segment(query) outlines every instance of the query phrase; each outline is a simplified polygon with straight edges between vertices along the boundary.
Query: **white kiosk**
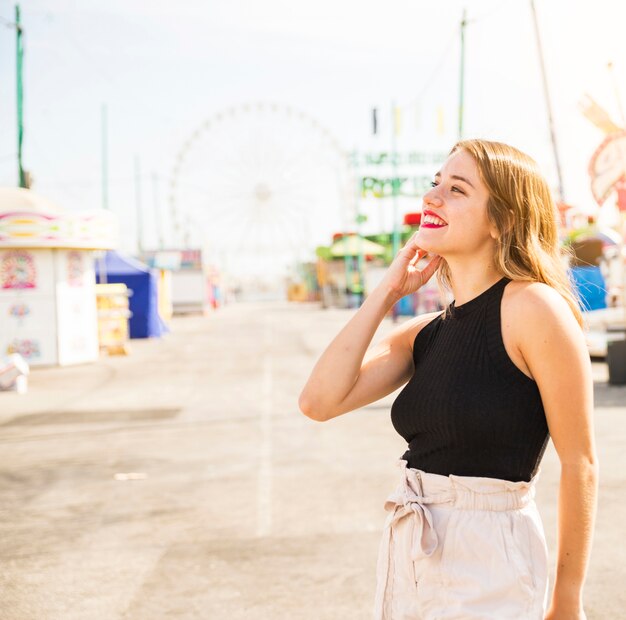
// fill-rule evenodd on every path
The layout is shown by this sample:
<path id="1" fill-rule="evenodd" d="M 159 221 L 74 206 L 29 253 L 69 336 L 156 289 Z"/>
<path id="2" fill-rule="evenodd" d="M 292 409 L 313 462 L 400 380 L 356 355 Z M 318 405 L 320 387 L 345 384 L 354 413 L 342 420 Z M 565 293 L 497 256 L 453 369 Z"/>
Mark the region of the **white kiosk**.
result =
<path id="1" fill-rule="evenodd" d="M 94 250 L 113 249 L 117 244 L 117 225 L 114 215 L 108 211 L 74 212 L 64 211 L 30 190 L 18 188 L 0 188 L 0 356 L 18 353 L 27 360 L 30 366 L 75 364 L 96 360 L 99 352 L 94 269 Z"/>

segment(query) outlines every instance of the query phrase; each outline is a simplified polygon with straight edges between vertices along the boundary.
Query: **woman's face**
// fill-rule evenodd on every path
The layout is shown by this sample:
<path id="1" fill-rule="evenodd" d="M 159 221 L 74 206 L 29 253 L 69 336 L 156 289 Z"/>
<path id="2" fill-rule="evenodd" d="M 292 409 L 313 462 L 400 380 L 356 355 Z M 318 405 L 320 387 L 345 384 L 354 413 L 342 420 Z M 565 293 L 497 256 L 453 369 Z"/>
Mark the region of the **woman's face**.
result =
<path id="1" fill-rule="evenodd" d="M 464 150 L 459 150 L 450 156 L 436 175 L 432 187 L 423 197 L 423 210 L 420 227 L 417 237 L 417 244 L 426 251 L 446 257 L 457 255 L 470 255 L 494 248 L 497 231 L 488 223 L 487 214 L 488 190 L 480 178 L 478 167 L 470 154 Z"/>

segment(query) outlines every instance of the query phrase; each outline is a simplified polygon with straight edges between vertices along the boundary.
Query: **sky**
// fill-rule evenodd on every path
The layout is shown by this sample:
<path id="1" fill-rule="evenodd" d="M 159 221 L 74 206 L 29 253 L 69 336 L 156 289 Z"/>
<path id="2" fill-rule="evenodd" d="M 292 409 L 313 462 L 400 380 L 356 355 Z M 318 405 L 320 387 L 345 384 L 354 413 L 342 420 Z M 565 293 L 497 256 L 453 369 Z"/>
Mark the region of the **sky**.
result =
<path id="1" fill-rule="evenodd" d="M 274 238 L 291 237 L 296 246 L 308 238 L 313 246 L 350 223 L 350 214 L 338 206 L 348 193 L 353 208 L 353 171 L 336 170 L 339 153 L 388 151 L 393 141 L 389 120 L 393 103 L 401 110 L 401 130 L 395 139 L 397 151 L 447 152 L 457 139 L 461 16 L 467 10 L 465 73 L 464 135 L 510 142 L 535 157 L 555 191 L 557 180 L 529 0 L 380 1 L 324 0 L 304 4 L 279 0 L 179 1 L 139 0 L 28 0 L 20 4 L 25 35 L 23 162 L 34 178 L 34 190 L 69 210 L 102 208 L 102 109 L 107 108 L 108 207 L 121 219 L 123 249 L 136 250 L 139 204 L 142 245 L 149 247 L 181 245 L 184 230 L 193 244 L 209 224 L 224 237 L 217 218 L 228 210 L 231 225 L 249 231 L 239 240 L 245 250 L 266 224 L 252 216 L 261 204 L 274 222 L 282 220 Z M 587 92 L 623 125 L 618 95 L 626 105 L 626 54 L 622 42 L 626 4 L 609 0 L 535 0 L 543 43 L 566 201 L 590 212 L 595 208 L 589 188 L 588 161 L 605 136 L 580 113 L 578 101 Z M 16 185 L 15 32 L 8 22 L 14 19 L 14 3 L 0 0 L 0 184 Z M 391 200 L 360 200 L 360 208 L 368 217 L 364 233 L 392 225 Z M 176 201 L 181 228 L 176 228 L 170 209 L 173 177 L 178 179 Z M 433 176 L 437 164 L 400 172 Z M 419 199 L 401 200 L 400 212 L 419 209 Z M 380 124 L 377 136 L 371 130 L 371 108 L 378 108 Z M 197 201 L 210 183 L 211 207 Z M 316 214 L 308 224 L 298 228 L 299 213 Z M 275 178 L 286 181 L 281 204 Z M 369 170 L 361 173 L 391 175 L 390 169 Z M 272 114 L 257 102 L 274 102 Z M 234 193 L 227 206 L 223 196 Z"/>

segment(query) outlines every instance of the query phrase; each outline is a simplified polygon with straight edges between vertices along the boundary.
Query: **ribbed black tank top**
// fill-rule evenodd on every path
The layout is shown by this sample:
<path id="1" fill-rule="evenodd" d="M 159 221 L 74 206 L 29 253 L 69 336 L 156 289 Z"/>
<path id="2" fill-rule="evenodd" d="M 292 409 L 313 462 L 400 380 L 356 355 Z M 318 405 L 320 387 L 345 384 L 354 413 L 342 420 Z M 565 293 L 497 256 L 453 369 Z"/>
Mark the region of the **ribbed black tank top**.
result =
<path id="1" fill-rule="evenodd" d="M 473 299 L 457 307 L 452 301 L 444 320 L 443 313 L 422 328 L 415 338 L 413 350 L 415 373 L 391 405 L 391 419 L 395 429 L 407 441 L 409 450 L 401 457 L 408 461 L 408 466 L 432 473 L 497 478 L 513 481 L 529 481 L 536 472 L 546 447 L 549 436 L 542 400 L 536 383 L 516 367 L 505 351 L 501 329 L 501 301 L 508 278 L 502 279 Z"/>

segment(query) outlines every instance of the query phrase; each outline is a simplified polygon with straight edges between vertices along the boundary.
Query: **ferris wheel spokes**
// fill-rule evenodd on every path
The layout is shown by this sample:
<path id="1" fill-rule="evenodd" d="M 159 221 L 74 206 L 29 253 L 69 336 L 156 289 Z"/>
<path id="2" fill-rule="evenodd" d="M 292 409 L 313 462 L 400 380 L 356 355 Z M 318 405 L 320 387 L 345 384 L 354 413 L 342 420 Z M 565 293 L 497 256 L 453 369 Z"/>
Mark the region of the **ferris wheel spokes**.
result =
<path id="1" fill-rule="evenodd" d="M 314 237 L 327 236 L 338 228 L 343 216 L 347 181 L 347 158 L 331 135 L 308 115 L 278 104 L 268 105 L 243 105 L 213 116 L 200 126 L 184 144 L 176 160 L 170 186 L 170 207 L 173 220 L 179 210 L 194 214 L 195 221 L 202 224 L 216 255 L 230 256 L 229 265 L 249 272 L 251 265 L 269 265 L 292 264 L 296 256 L 305 261 L 312 256 Z M 246 253 L 255 260 L 245 261 Z M 242 256 L 232 256 L 235 251 Z"/>

